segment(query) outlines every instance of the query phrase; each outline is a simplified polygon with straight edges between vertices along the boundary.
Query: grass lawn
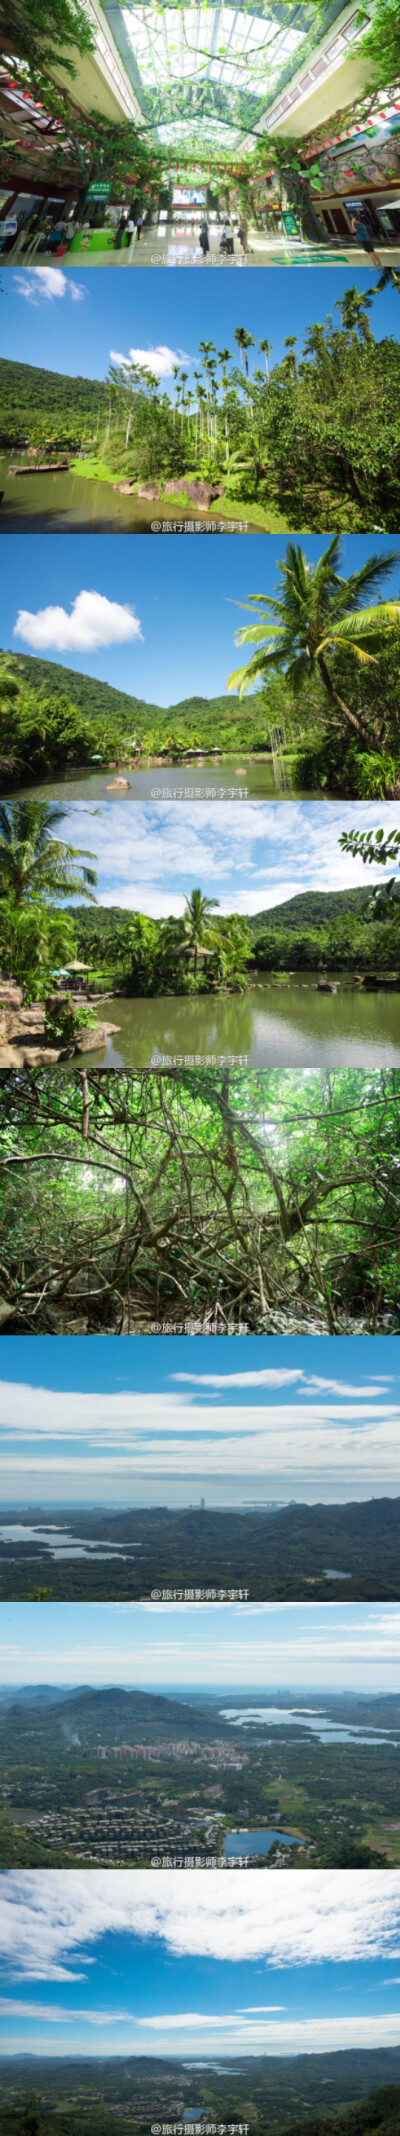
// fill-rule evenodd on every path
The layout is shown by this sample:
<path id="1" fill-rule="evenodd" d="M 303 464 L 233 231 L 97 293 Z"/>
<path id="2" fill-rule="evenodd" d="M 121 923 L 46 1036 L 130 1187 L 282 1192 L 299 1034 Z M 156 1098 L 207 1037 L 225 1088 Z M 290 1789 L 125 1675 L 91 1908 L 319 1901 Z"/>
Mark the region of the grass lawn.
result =
<path id="1" fill-rule="evenodd" d="M 278 508 L 253 501 L 218 497 L 207 511 L 201 512 L 201 519 L 213 519 L 216 515 L 235 521 L 246 519 L 248 523 L 268 532 L 289 532 L 289 523 L 279 512 Z M 70 472 L 87 479 L 106 482 L 112 486 L 118 481 L 131 479 L 128 474 L 111 468 L 100 458 L 79 458 L 70 462 Z M 185 482 L 201 479 L 197 471 L 183 475 L 175 493 L 160 492 L 160 498 L 153 503 L 167 503 L 171 512 L 182 508 L 182 503 L 187 510 L 193 512 L 196 508 L 185 487 Z"/>

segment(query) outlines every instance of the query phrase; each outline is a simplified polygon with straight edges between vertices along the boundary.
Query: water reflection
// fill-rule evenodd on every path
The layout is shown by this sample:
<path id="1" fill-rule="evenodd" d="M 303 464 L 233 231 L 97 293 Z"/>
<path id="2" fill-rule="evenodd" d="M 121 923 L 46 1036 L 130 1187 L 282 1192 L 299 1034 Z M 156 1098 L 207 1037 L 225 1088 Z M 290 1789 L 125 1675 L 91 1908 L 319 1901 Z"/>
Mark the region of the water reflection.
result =
<path id="1" fill-rule="evenodd" d="M 109 1067 L 131 1066 L 138 1068 L 177 1065 L 214 1065 L 229 1060 L 229 1064 L 264 1068 L 316 1066 L 389 1067 L 400 1064 L 400 993 L 365 993 L 342 984 L 336 996 L 317 993 L 315 976 L 300 973 L 288 988 L 278 989 L 265 977 L 243 996 L 212 996 L 115 999 L 107 1004 L 103 1014 L 121 1028 L 100 1051 L 90 1053 L 91 1062 Z"/>

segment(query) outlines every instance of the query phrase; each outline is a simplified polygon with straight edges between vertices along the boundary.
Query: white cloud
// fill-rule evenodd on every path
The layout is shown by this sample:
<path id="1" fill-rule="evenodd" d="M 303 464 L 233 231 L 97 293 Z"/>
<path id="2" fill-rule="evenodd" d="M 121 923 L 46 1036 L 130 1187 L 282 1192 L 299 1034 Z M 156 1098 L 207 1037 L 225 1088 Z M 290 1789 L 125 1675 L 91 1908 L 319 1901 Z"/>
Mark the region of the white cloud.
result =
<path id="1" fill-rule="evenodd" d="M 122 605 L 97 592 L 82 590 L 76 597 L 70 614 L 61 607 L 48 607 L 35 613 L 19 610 L 13 633 L 39 652 L 50 647 L 59 651 L 70 650 L 88 651 L 142 637 L 140 623 L 130 604 Z"/>
<path id="2" fill-rule="evenodd" d="M 31 304 L 38 305 L 43 297 L 50 301 L 69 295 L 73 301 L 81 301 L 85 294 L 84 287 L 76 283 L 59 268 L 49 265 L 43 265 L 21 272 L 14 277 L 19 294 L 26 298 Z"/>
<path id="3" fill-rule="evenodd" d="M 21 2018 L 34 2018 L 38 2023 L 42 2020 L 55 2024 L 71 2023 L 71 2010 L 55 2004 L 45 2005 L 14 1998 L 0 1997 L 0 2017 L 11 2016 Z M 97 2008 L 80 2008 L 80 2018 L 86 2022 L 98 2027 L 103 2025 L 130 2022 L 130 2013 L 126 2011 L 110 2011 Z"/>
<path id="4" fill-rule="evenodd" d="M 146 349 L 130 348 L 128 355 L 111 350 L 110 358 L 113 363 L 122 366 L 128 371 L 133 367 L 150 371 L 160 378 L 172 376 L 174 366 L 191 360 L 182 352 L 177 352 L 164 345 L 150 346 Z"/>
<path id="5" fill-rule="evenodd" d="M 243 1373 L 239 1372 L 220 1374 L 215 1373 L 205 1374 L 198 1374 L 187 1372 L 176 1372 L 170 1375 L 174 1382 L 187 1382 L 194 1386 L 220 1388 L 257 1386 L 280 1387 L 304 1380 L 304 1373 L 299 1369 L 265 1367 L 261 1370 L 255 1370 Z"/>
<path id="6" fill-rule="evenodd" d="M 196 1871 L 159 1871 L 157 1877 L 145 1870 L 107 1871 L 60 1871 L 12 1871 L 2 1874 L 0 1896 L 0 1949 L 13 1977 L 63 1979 L 82 1978 L 93 1946 L 109 1932 L 162 1939 L 173 1954 L 242 1962 L 264 1958 L 277 1967 L 397 1957 L 400 1920 L 400 1873 L 393 1871 L 336 1872 L 305 1869 L 298 1878 L 268 1877 L 268 1906 L 264 1879 L 255 1878 L 252 1871 L 205 1870 L 200 1878 Z"/>

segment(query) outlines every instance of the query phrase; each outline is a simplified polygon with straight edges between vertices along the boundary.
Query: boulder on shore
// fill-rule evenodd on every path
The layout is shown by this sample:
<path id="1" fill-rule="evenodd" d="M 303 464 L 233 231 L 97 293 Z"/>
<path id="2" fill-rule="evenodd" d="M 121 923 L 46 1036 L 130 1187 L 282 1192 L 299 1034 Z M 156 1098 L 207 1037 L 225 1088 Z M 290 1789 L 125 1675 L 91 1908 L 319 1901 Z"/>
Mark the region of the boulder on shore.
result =
<path id="1" fill-rule="evenodd" d="M 131 482 L 127 480 L 123 480 L 113 484 L 113 491 L 125 495 L 130 495 L 135 493 L 135 485 Z"/>
<path id="2" fill-rule="evenodd" d="M 139 486 L 137 493 L 139 498 L 147 499 L 151 501 L 157 499 L 160 493 L 157 483 L 153 482 L 148 482 Z"/>
<path id="3" fill-rule="evenodd" d="M 85 1054 L 90 1051 L 99 1050 L 106 1045 L 107 1038 L 120 1030 L 120 1026 L 108 1023 L 102 1023 L 93 1027 L 81 1028 L 80 1032 L 76 1034 L 74 1044 L 76 1053 Z"/>

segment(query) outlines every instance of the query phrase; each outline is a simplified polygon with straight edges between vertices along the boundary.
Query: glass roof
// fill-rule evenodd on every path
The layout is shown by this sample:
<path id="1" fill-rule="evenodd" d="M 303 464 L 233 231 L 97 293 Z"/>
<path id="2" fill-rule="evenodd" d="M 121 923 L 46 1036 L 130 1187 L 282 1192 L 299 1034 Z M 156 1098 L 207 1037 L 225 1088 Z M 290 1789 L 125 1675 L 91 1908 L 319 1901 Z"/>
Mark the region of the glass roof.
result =
<path id="1" fill-rule="evenodd" d="M 190 155 L 195 134 L 196 149 L 236 150 L 256 136 L 263 111 L 284 71 L 295 59 L 311 19 L 310 6 L 279 0 L 273 7 L 270 0 L 250 0 L 241 7 L 175 4 L 162 5 L 162 0 L 130 0 L 122 7 L 114 0 L 103 0 L 105 12 L 145 119 L 156 140 L 186 145 Z"/>

